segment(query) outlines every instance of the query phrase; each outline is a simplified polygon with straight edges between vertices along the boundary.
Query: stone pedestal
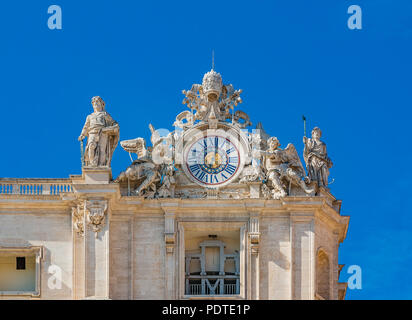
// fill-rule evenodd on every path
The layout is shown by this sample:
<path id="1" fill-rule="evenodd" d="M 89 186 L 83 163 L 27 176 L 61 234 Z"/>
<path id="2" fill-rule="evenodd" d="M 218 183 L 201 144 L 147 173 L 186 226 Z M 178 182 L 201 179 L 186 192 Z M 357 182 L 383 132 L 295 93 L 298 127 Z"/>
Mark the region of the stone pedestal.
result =
<path id="1" fill-rule="evenodd" d="M 82 174 L 83 172 L 82 178 L 84 179 L 84 183 L 87 184 L 108 184 L 112 177 L 111 170 L 109 167 L 83 167 Z"/>
<path id="2" fill-rule="evenodd" d="M 250 192 L 250 198 L 255 198 L 253 199 L 260 198 L 260 191 L 261 183 L 259 182 L 251 182 L 247 184 L 249 184 Z"/>

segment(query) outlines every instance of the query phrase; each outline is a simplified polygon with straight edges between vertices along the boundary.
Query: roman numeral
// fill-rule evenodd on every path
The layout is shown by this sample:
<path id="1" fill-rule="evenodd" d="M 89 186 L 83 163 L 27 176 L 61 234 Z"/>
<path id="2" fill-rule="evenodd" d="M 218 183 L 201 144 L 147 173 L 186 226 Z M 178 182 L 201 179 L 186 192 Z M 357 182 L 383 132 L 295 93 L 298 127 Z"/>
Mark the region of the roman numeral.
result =
<path id="1" fill-rule="evenodd" d="M 229 163 L 237 163 L 238 161 L 238 157 L 229 157 Z"/>
<path id="2" fill-rule="evenodd" d="M 212 175 L 212 180 L 215 180 L 210 182 L 214 183 L 218 183 L 219 181 L 217 177 L 217 175 Z"/>
<path id="3" fill-rule="evenodd" d="M 228 172 L 230 175 L 234 174 L 234 173 L 236 170 L 236 166 L 229 164 L 228 164 L 224 171 Z"/>
<path id="4" fill-rule="evenodd" d="M 192 172 L 194 172 L 198 170 L 200 170 L 200 165 L 198 164 L 193 165 L 189 166 L 189 170 Z"/>
<path id="5" fill-rule="evenodd" d="M 233 152 L 235 151 L 234 147 L 229 148 L 231 149 L 226 150 L 226 152 L 228 155 Z"/>
<path id="6" fill-rule="evenodd" d="M 202 171 L 198 171 L 201 173 L 197 176 L 195 175 L 199 180 L 203 181 L 204 176 L 205 178 L 206 173 Z"/>

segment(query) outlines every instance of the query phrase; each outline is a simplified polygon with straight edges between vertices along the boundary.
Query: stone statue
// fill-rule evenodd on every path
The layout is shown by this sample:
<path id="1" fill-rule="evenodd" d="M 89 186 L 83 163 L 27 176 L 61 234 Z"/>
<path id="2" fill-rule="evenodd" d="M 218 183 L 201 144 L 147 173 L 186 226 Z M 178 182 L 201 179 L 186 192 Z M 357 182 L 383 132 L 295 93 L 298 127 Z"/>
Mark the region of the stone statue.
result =
<path id="1" fill-rule="evenodd" d="M 331 160 L 327 155 L 326 144 L 320 141 L 321 135 L 321 130 L 316 126 L 312 131 L 311 138 L 303 137 L 304 149 L 304 158 L 306 165 L 309 177 L 311 181 L 316 181 L 319 187 L 327 187 L 328 185 L 329 168 L 331 168 L 333 164 Z"/>
<path id="2" fill-rule="evenodd" d="M 138 138 L 130 140 L 121 141 L 122 148 L 126 151 L 136 153 L 138 157 L 125 171 L 121 172 L 115 182 L 130 181 L 135 181 L 138 185 L 134 191 L 134 194 L 148 198 L 156 198 L 171 197 L 173 193 L 171 190 L 174 183 L 174 170 L 173 161 L 170 152 L 170 144 L 173 143 L 171 134 L 165 137 L 160 137 L 159 133 L 155 130 L 152 125 L 148 125 L 152 133 L 151 140 L 153 147 L 146 148 L 146 141 L 142 138 Z"/>
<path id="3" fill-rule="evenodd" d="M 269 187 L 271 187 L 272 192 L 272 196 L 275 200 L 286 196 L 289 192 L 292 183 L 300 187 L 308 194 L 313 194 L 314 190 L 306 185 L 305 181 L 305 172 L 295 148 L 293 144 L 288 144 L 287 148 L 283 150 L 279 148 L 280 144 L 276 137 L 272 137 L 267 140 L 268 149 L 263 152 L 263 165 L 266 173 L 267 183 L 270 183 Z"/>
<path id="4" fill-rule="evenodd" d="M 93 114 L 88 115 L 80 136 L 77 140 L 82 141 L 87 137 L 87 142 L 84 159 L 85 166 L 98 167 L 107 166 L 105 167 L 110 167 L 112 156 L 115 149 L 118 143 L 119 137 L 119 126 L 105 110 L 105 102 L 98 96 L 92 98 L 92 103 L 94 110 Z"/>
<path id="5" fill-rule="evenodd" d="M 121 172 L 115 182 L 119 182 L 128 180 L 131 181 L 138 181 L 139 185 L 134 193 L 139 196 L 143 195 L 143 192 L 150 193 L 156 193 L 156 184 L 160 179 L 159 168 L 152 160 L 151 153 L 151 149 L 146 149 L 145 144 L 145 140 L 142 138 L 137 138 L 135 139 L 122 141 L 121 145 L 125 151 L 137 153 L 138 159 L 134 161 L 125 171 Z"/>
<path id="6" fill-rule="evenodd" d="M 174 195 L 174 186 L 175 182 L 174 173 L 174 166 L 172 165 L 163 166 L 163 167 L 161 179 L 161 185 L 159 189 L 158 188 L 158 192 L 157 196 L 160 198 L 166 198 L 173 197 Z"/>

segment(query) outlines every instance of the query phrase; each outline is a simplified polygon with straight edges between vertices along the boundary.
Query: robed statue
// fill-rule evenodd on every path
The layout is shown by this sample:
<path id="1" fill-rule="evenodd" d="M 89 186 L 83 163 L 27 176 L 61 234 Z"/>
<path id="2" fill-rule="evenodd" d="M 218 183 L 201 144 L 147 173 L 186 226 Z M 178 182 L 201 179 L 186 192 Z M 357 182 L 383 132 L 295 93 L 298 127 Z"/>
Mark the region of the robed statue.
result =
<path id="1" fill-rule="evenodd" d="M 88 115 L 80 136 L 77 140 L 82 141 L 87 137 L 87 143 L 84 156 L 84 165 L 91 167 L 110 167 L 112 156 L 119 140 L 119 125 L 105 110 L 105 102 L 98 95 L 92 98 L 92 104 L 94 112 Z"/>
<path id="2" fill-rule="evenodd" d="M 326 144 L 320 140 L 321 136 L 321 130 L 316 126 L 312 131 L 311 138 L 303 137 L 304 149 L 304 159 L 306 164 L 308 175 L 311 181 L 316 181 L 319 187 L 328 187 L 328 182 L 329 170 L 333 164 L 331 160 L 327 155 Z"/>

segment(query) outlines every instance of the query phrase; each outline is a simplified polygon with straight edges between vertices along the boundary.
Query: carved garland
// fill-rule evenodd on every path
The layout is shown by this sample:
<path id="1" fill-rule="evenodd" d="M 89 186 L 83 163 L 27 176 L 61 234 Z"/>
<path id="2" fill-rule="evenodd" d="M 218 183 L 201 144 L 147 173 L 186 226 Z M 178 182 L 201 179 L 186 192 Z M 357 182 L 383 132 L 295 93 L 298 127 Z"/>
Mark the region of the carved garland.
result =
<path id="1" fill-rule="evenodd" d="M 106 213 L 108 206 L 107 200 L 86 200 L 84 201 L 79 201 L 76 206 L 72 207 L 72 218 L 73 228 L 76 233 L 80 236 L 84 236 L 85 228 L 84 222 L 86 219 L 86 222 L 93 231 L 97 234 L 101 231 L 105 224 L 105 219 Z"/>

